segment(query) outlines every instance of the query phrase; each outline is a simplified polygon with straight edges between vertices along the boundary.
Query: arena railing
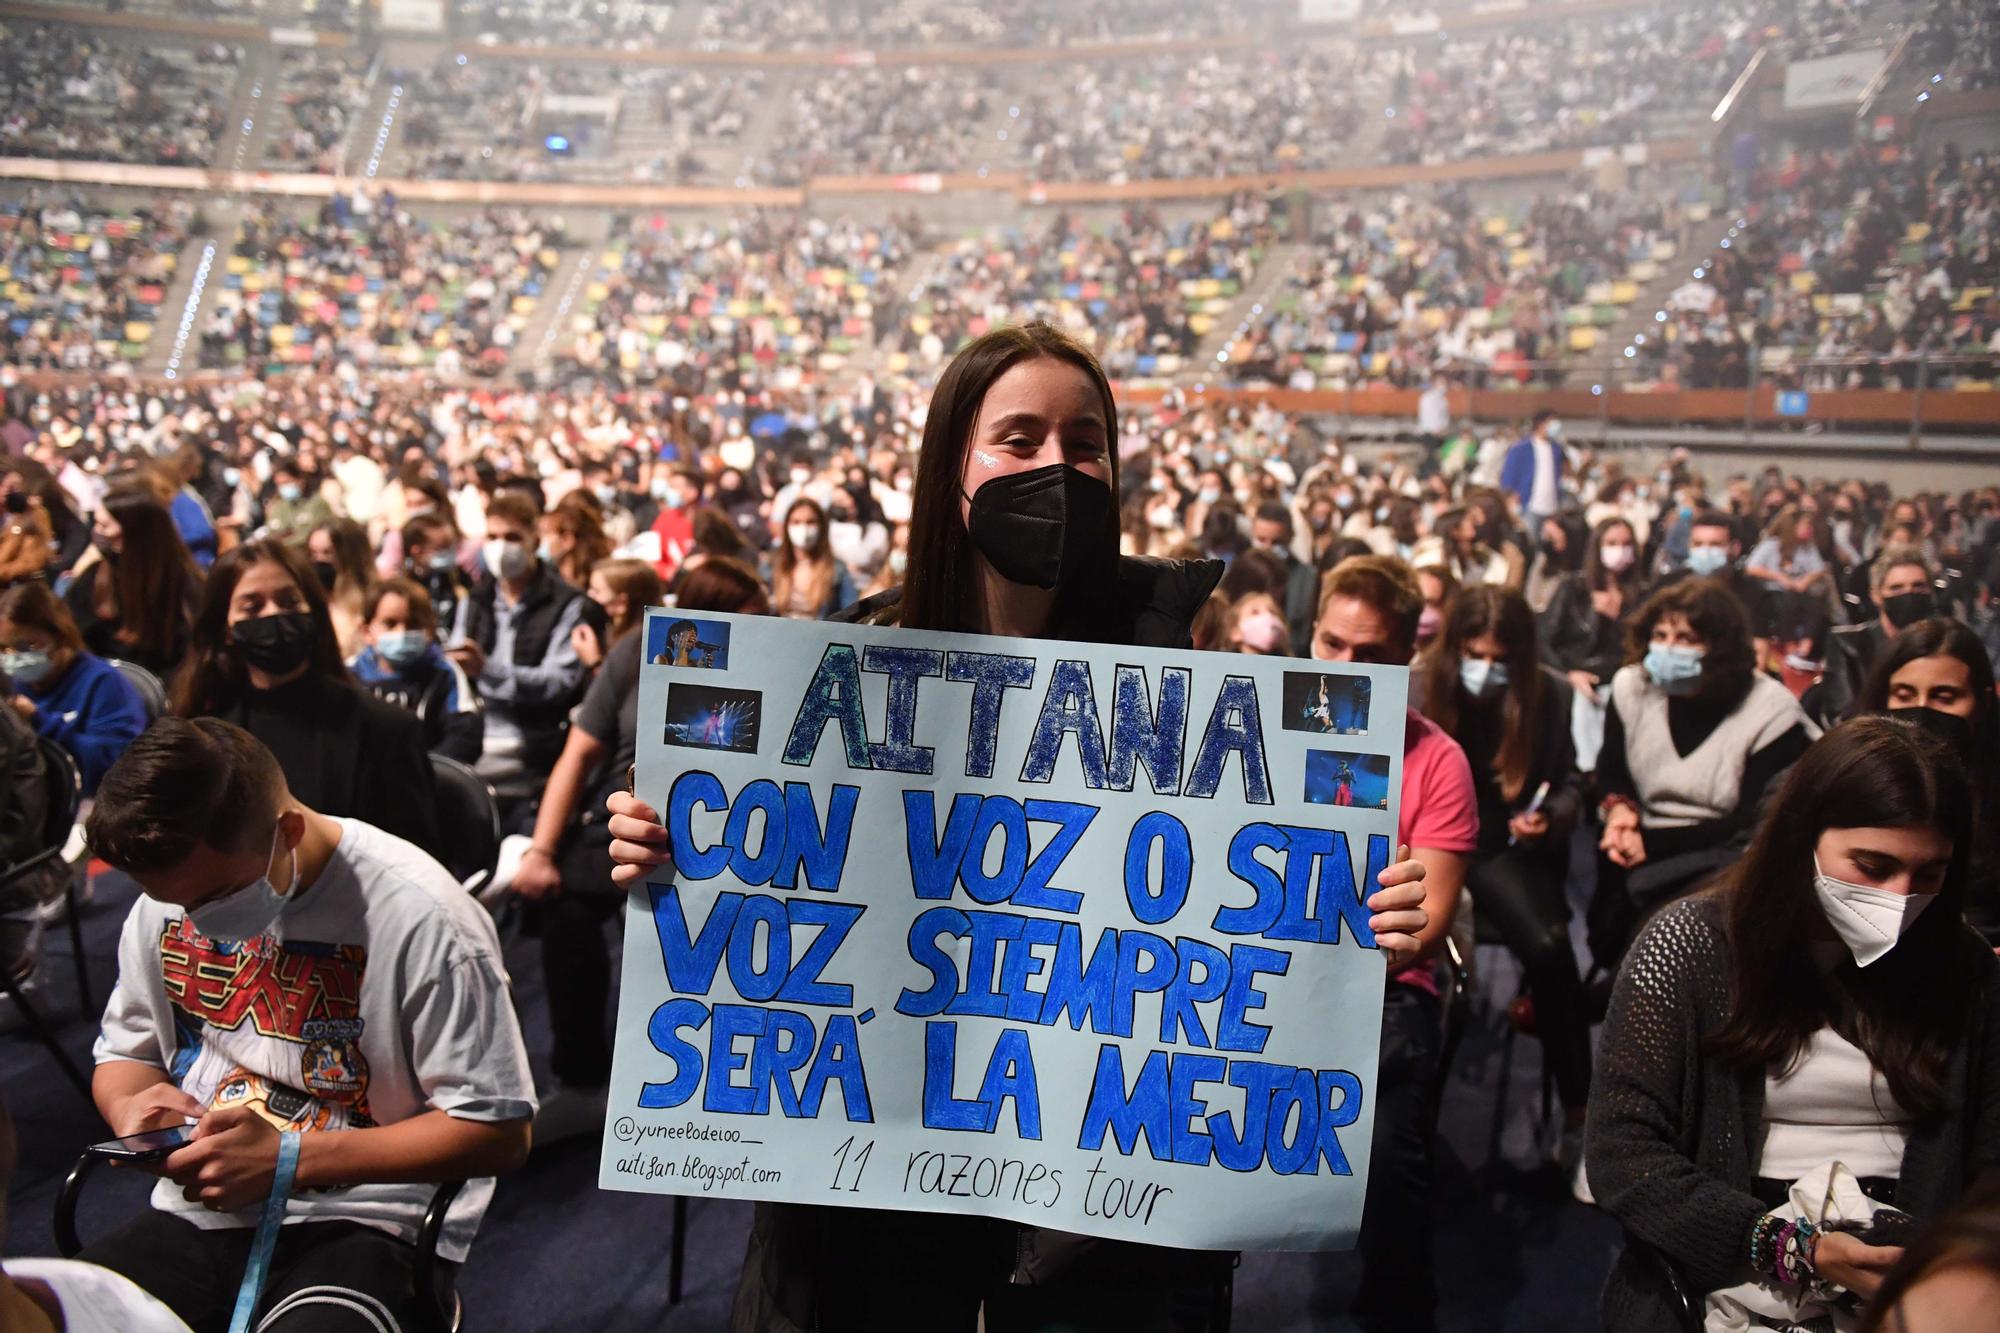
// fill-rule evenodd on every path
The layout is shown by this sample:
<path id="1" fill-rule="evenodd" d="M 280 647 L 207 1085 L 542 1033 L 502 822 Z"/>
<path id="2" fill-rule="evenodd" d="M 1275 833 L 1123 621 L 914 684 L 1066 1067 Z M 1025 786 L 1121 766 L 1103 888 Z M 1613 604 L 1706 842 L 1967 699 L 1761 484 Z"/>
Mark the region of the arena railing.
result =
<path id="1" fill-rule="evenodd" d="M 1928 438 L 1978 436 L 2000 445 L 2000 355 L 1808 357 L 1778 371 L 1745 362 L 1739 383 L 1688 388 L 1664 372 L 1664 367 L 1573 361 L 1520 361 L 1497 367 L 1456 368 L 1449 395 L 1454 418 L 1484 423 L 1523 422 L 1544 407 L 1562 414 L 1576 439 L 1608 439 L 1624 428 L 1697 428 L 1710 437 L 1733 436 L 1745 444 L 1777 434 L 1823 435 L 1838 432 L 1921 447 Z M 1420 384 L 1397 388 L 1370 381 L 1304 389 L 1208 377 L 1185 383 L 1125 382 L 1118 385 L 1120 400 L 1146 405 L 1175 394 L 1192 401 L 1268 404 L 1282 411 L 1360 422 L 1402 421 L 1414 428 Z M 1891 387 L 1818 387 L 1822 381 L 1856 376 Z"/>

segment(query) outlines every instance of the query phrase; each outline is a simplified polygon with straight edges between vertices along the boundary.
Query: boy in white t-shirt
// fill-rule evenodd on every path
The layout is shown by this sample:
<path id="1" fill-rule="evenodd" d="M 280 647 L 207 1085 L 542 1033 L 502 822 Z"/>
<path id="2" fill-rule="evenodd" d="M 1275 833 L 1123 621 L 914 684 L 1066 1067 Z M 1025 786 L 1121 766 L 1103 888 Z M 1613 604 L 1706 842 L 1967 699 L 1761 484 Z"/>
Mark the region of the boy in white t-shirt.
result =
<path id="1" fill-rule="evenodd" d="M 82 1257 L 131 1277 L 198 1330 L 226 1328 L 257 1219 L 274 1177 L 282 1130 L 302 1133 L 297 1172 L 259 1313 L 260 1325 L 289 1333 L 354 1328 L 358 1305 L 392 1328 L 416 1323 L 412 1244 L 436 1182 L 465 1179 L 437 1249 L 442 1260 L 462 1262 L 499 1174 L 519 1166 L 528 1151 L 535 1094 L 489 917 L 425 851 L 366 824 L 319 815 L 292 798 L 274 757 L 246 731 L 215 719 L 158 720 L 108 773 L 86 830 L 94 853 L 132 876 L 144 891 L 122 929 L 117 979 L 96 1048 L 95 1102 L 117 1136 L 194 1122 L 193 1141 L 164 1160 L 150 1213 L 88 1247 Z"/>

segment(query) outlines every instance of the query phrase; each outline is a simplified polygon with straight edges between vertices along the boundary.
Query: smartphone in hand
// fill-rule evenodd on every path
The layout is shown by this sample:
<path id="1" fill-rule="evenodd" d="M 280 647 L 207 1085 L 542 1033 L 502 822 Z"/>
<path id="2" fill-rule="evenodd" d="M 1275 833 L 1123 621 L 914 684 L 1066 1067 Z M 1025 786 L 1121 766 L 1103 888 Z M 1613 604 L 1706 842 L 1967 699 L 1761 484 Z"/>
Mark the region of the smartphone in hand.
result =
<path id="1" fill-rule="evenodd" d="M 117 1163 L 141 1163 L 161 1160 L 189 1142 L 193 1126 L 183 1125 L 132 1135 L 90 1145 L 85 1149 L 89 1155 Z"/>

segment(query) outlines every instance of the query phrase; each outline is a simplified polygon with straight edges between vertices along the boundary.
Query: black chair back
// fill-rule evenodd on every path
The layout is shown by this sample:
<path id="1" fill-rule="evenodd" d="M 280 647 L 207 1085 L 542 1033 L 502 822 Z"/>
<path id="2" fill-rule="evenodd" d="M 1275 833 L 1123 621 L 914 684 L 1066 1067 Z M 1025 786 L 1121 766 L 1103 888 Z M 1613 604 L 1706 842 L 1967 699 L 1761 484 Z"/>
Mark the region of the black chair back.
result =
<path id="1" fill-rule="evenodd" d="M 471 767 L 445 756 L 435 754 L 429 755 L 434 772 L 439 806 L 439 823 L 448 849 L 439 859 L 469 892 L 476 893 L 490 882 L 497 867 L 502 834 L 497 799 L 493 790 Z"/>
<path id="2" fill-rule="evenodd" d="M 11 883 L 60 855 L 67 843 L 81 807 L 82 787 L 79 769 L 67 750 L 51 739 L 39 737 L 36 748 L 43 761 L 46 800 L 41 839 L 35 852 L 18 863 L 0 869 L 0 884 Z"/>
<path id="3" fill-rule="evenodd" d="M 43 738 L 37 742 L 45 764 L 48 801 L 45 816 L 43 848 L 53 848 L 58 854 L 66 844 L 77 819 L 83 797 L 80 769 L 70 753 L 54 740 Z"/>
<path id="4" fill-rule="evenodd" d="M 161 680 L 145 667 L 120 659 L 112 659 L 111 663 L 134 687 L 141 697 L 149 723 L 165 713 L 167 701 L 165 688 Z"/>

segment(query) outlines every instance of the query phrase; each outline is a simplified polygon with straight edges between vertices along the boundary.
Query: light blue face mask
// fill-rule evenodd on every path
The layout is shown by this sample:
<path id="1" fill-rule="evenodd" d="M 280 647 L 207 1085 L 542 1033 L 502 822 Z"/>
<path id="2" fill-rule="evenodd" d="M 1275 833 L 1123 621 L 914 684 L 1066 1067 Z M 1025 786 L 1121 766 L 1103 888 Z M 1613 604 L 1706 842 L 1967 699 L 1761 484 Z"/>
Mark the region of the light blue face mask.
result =
<path id="1" fill-rule="evenodd" d="M 1644 670 L 1657 686 L 1670 695 L 1683 696 L 1693 693 L 1702 673 L 1703 649 L 1683 645 L 1669 646 L 1656 644 L 1649 648 L 1643 660 Z"/>
<path id="2" fill-rule="evenodd" d="M 1730 561 L 1726 548 L 1711 546 L 1696 546 L 1690 548 L 1686 562 L 1687 569 L 1696 576 L 1706 577 L 1715 575 L 1727 567 Z"/>
<path id="3" fill-rule="evenodd" d="M 377 654 L 394 667 L 403 668 L 422 658 L 430 644 L 429 636 L 424 632 L 412 628 L 379 635 L 375 646 Z"/>
<path id="4" fill-rule="evenodd" d="M 38 650 L 0 652 L 0 671 L 17 684 L 29 687 L 38 686 L 48 674 L 51 666 L 51 659 L 46 652 Z"/>
<path id="5" fill-rule="evenodd" d="M 1501 694 L 1508 686 L 1510 679 L 1507 664 L 1484 659 L 1461 657 L 1459 671 L 1461 683 L 1466 692 L 1476 700 L 1488 700 Z"/>
<path id="6" fill-rule="evenodd" d="M 300 486 L 289 483 L 281 483 L 278 488 L 278 493 L 282 501 L 290 503 L 298 502 L 303 494 Z"/>
<path id="7" fill-rule="evenodd" d="M 296 849 L 291 852 L 291 870 L 287 889 L 280 895 L 267 874 L 241 889 L 204 902 L 187 910 L 188 919 L 199 933 L 214 942 L 239 943 L 260 937 L 275 924 L 300 881 Z M 274 830 L 271 853 L 275 857 L 282 834 L 282 827 Z"/>

